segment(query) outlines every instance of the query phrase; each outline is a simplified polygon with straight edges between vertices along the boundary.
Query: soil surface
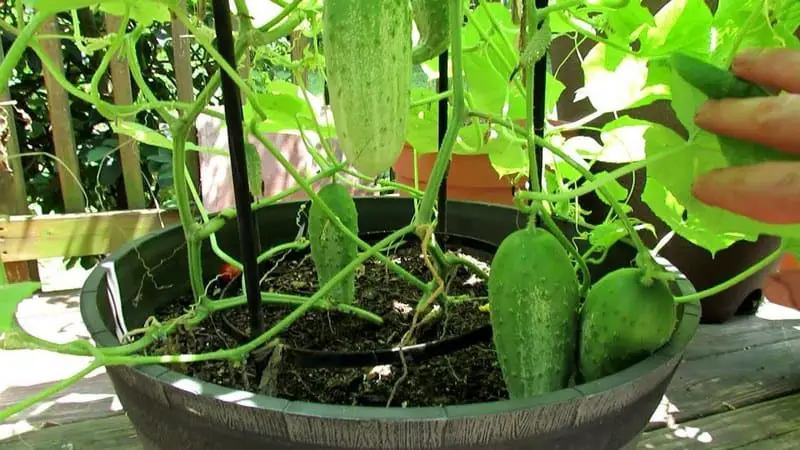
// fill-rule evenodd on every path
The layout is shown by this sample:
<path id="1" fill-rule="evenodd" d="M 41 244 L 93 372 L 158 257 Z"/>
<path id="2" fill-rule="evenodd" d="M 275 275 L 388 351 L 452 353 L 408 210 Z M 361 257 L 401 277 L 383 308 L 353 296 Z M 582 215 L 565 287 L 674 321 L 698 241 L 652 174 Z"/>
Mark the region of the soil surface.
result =
<path id="1" fill-rule="evenodd" d="M 491 341 L 471 346 L 453 353 L 406 366 L 405 377 L 403 365 L 351 368 L 301 368 L 281 359 L 277 352 L 271 352 L 272 358 L 263 358 L 262 366 L 269 360 L 268 369 L 261 370 L 252 357 L 244 364 L 218 360 L 170 366 L 174 370 L 219 385 L 295 400 L 347 405 L 386 406 L 391 396 L 391 406 L 428 406 L 453 405 L 505 399 L 507 394 Z M 329 310 L 311 310 L 279 335 L 280 342 L 288 347 L 332 351 L 364 351 L 388 349 L 397 346 L 411 324 L 414 307 L 422 292 L 374 258 L 367 261 L 357 275 L 355 306 L 379 315 L 385 323 L 378 326 L 352 314 Z M 478 307 L 486 302 L 487 290 L 485 282 L 460 267 L 448 286 L 449 296 L 473 299 L 445 305 L 444 314 L 415 333 L 417 343 L 456 336 L 489 323 L 488 313 L 479 311 Z M 189 332 L 182 330 L 157 346 L 151 347 L 150 353 L 197 353 L 236 347 L 249 327 L 246 307 L 239 307 L 217 313 Z M 318 287 L 315 268 L 309 256 L 292 259 L 287 258 L 267 269 L 272 271 L 263 279 L 262 290 L 285 294 L 311 296 Z M 387 253 L 395 262 L 425 282 L 432 278 L 418 246 L 414 243 Z M 295 307 L 264 303 L 262 309 L 267 329 L 280 320 Z M 163 320 L 183 314 L 190 301 L 183 299 L 169 307 L 155 312 L 158 319 Z M 488 266 L 490 255 L 465 248 L 448 248 Z M 235 279 L 226 290 L 225 297 L 242 294 L 240 279 Z"/>

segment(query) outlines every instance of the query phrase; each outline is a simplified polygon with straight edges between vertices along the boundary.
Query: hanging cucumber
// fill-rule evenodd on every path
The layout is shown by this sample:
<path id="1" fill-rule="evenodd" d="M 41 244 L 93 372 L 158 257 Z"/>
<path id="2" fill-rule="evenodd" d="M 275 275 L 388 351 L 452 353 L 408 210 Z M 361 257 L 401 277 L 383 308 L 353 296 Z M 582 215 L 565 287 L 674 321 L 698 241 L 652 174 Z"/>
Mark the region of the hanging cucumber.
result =
<path id="1" fill-rule="evenodd" d="M 555 237 L 546 230 L 527 228 L 512 233 L 503 240 L 492 261 L 488 284 L 489 306 L 495 348 L 509 394 L 511 398 L 524 398 L 566 388 L 574 371 L 577 340 L 579 298 L 579 284 L 568 254 Z"/>
<path id="2" fill-rule="evenodd" d="M 419 33 L 419 40 L 417 46 L 412 49 L 412 64 L 418 64 L 437 57 L 447 49 L 450 43 L 450 36 L 449 17 L 451 0 L 412 0 L 413 18 Z"/>
<path id="3" fill-rule="evenodd" d="M 772 95 L 759 85 L 740 78 L 731 72 L 687 54 L 683 53 L 674 53 L 670 59 L 671 65 L 678 75 L 711 99 L 738 98 L 747 98 L 767 96 Z M 749 165 L 772 160 L 797 160 L 798 156 L 780 152 L 769 147 L 726 136 L 717 136 L 723 155 L 729 164 L 733 166 Z"/>
<path id="4" fill-rule="evenodd" d="M 364 175 L 374 177 L 389 169 L 398 159 L 404 144 L 410 103 L 412 28 L 411 6 L 408 0 L 325 0 L 323 12 L 323 46 L 331 108 L 339 142 L 349 164 Z"/>
<path id="5" fill-rule="evenodd" d="M 332 220 L 316 202 L 312 202 L 309 212 L 309 237 L 311 252 L 311 256 L 316 268 L 318 281 L 320 286 L 326 283 L 357 257 L 358 244 L 335 226 Z M 348 190 L 340 184 L 332 183 L 321 188 L 318 195 L 347 228 L 357 235 L 358 231 L 358 213 L 354 202 Z M 351 272 L 347 277 L 336 285 L 329 293 L 327 297 L 331 303 L 353 304 L 355 297 L 355 272 Z"/>
<path id="6" fill-rule="evenodd" d="M 676 307 L 672 293 L 664 281 L 656 279 L 648 286 L 642 283 L 643 271 L 638 268 L 622 268 L 608 274 L 596 282 L 588 292 L 580 313 L 579 378 L 580 382 L 589 382 L 616 373 L 646 358 L 666 343 L 672 336 L 676 322 Z"/>

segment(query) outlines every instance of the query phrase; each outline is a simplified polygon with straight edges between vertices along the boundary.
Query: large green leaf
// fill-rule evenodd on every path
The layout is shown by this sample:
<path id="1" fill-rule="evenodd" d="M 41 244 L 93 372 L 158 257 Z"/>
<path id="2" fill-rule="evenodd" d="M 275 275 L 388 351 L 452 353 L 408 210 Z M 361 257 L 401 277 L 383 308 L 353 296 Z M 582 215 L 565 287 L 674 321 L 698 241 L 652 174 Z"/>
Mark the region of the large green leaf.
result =
<path id="1" fill-rule="evenodd" d="M 469 94 L 473 102 L 472 108 L 481 111 L 499 114 L 502 110 L 509 84 L 506 80 L 490 61 L 487 48 L 465 54 L 463 60 L 464 72 Z"/>
<path id="2" fill-rule="evenodd" d="M 640 55 L 648 57 L 669 55 L 679 50 L 689 53 L 705 54 L 710 51 L 711 37 L 712 14 L 705 0 L 672 0 L 659 10 L 655 17 L 656 25 L 647 29 L 641 38 Z"/>
<path id="3" fill-rule="evenodd" d="M 41 288 L 41 283 L 37 282 L 21 282 L 16 283 L 0 285 L 0 334 L 14 329 L 15 325 L 15 316 L 17 307 L 22 301 L 31 296 Z"/>
<path id="4" fill-rule="evenodd" d="M 770 1 L 765 5 L 763 0 L 720 0 L 719 4 L 713 23 L 716 44 L 713 50 L 713 61 L 717 63 L 727 61 L 730 57 L 735 45 L 738 51 L 745 48 L 782 47 L 798 47 L 799 40 L 794 34 L 800 24 L 800 3 L 795 0 L 782 0 Z"/>
<path id="5" fill-rule="evenodd" d="M 648 158 L 670 151 L 674 153 L 648 165 L 648 179 L 641 199 L 677 233 L 692 242 L 713 252 L 723 249 L 738 240 L 754 241 L 760 233 L 789 238 L 800 238 L 800 225 L 774 225 L 764 223 L 702 203 L 691 194 L 692 186 L 697 177 L 716 168 L 726 167 L 727 163 L 721 152 L 716 136 L 705 132 L 699 133 L 690 145 L 673 131 L 660 125 L 652 125 L 645 134 Z M 685 210 L 686 218 L 682 218 Z"/>
<path id="6" fill-rule="evenodd" d="M 651 80 L 649 76 L 648 60 L 621 51 L 603 44 L 597 44 L 587 55 L 582 64 L 585 81 L 585 85 L 576 91 L 576 101 L 587 97 L 595 109 L 600 112 L 613 112 L 627 109 L 635 105 L 641 105 L 646 98 L 656 99 L 655 94 L 665 90 L 660 84 L 659 80 Z"/>

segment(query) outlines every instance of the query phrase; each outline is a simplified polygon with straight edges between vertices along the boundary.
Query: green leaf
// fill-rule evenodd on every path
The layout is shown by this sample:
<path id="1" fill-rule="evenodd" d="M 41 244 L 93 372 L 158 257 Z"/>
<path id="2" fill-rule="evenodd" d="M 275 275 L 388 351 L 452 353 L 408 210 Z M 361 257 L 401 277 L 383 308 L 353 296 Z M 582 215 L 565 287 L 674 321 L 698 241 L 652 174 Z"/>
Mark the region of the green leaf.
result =
<path id="1" fill-rule="evenodd" d="M 509 85 L 507 81 L 489 60 L 488 51 L 484 49 L 464 54 L 463 60 L 464 72 L 468 90 L 473 102 L 472 109 L 498 114 L 502 111 Z"/>
<path id="2" fill-rule="evenodd" d="M 99 10 L 112 15 L 125 16 L 126 7 L 130 8 L 130 18 L 141 23 L 145 26 L 149 26 L 154 22 L 169 22 L 172 18 L 168 7 L 163 1 L 149 0 L 104 0 L 100 3 Z"/>
<path id="3" fill-rule="evenodd" d="M 670 100 L 672 108 L 681 124 L 688 130 L 692 130 L 696 128 L 694 124 L 694 118 L 695 112 L 700 105 L 707 100 L 707 96 L 701 91 L 690 84 L 674 70 L 671 72 L 670 85 Z"/>
<path id="4" fill-rule="evenodd" d="M 656 26 L 647 29 L 641 39 L 640 55 L 650 57 L 668 55 L 679 50 L 689 53 L 700 54 L 706 54 L 710 51 L 711 37 L 710 29 L 713 19 L 712 14 L 705 0 L 672 0 L 659 10 L 655 17 Z"/>
<path id="5" fill-rule="evenodd" d="M 726 167 L 727 163 L 721 152 L 716 136 L 705 132 L 700 133 L 692 143 L 688 143 L 673 131 L 660 125 L 652 125 L 646 133 L 648 159 L 667 151 L 676 151 L 672 155 L 648 164 L 648 177 L 642 199 L 656 215 L 669 225 L 675 232 L 693 243 L 714 253 L 727 247 L 738 240 L 755 241 L 759 234 L 768 234 L 781 237 L 800 238 L 800 225 L 775 225 L 762 223 L 700 202 L 691 193 L 692 186 L 696 178 L 702 174 L 720 167 Z"/>
<path id="6" fill-rule="evenodd" d="M 608 11 L 605 13 L 611 32 L 609 37 L 612 41 L 627 44 L 638 38 L 641 33 L 648 27 L 655 27 L 656 23 L 654 17 L 646 7 L 642 6 L 640 0 L 630 1 L 625 7 Z"/>
<path id="7" fill-rule="evenodd" d="M 173 150 L 173 141 L 155 130 L 151 129 L 144 125 L 135 122 L 123 121 L 111 121 L 110 125 L 113 131 L 118 134 L 129 136 L 141 143 L 155 147 Z M 227 151 L 208 148 L 198 146 L 190 142 L 185 143 L 186 150 L 193 150 L 207 152 L 215 154 L 227 154 Z"/>
<path id="8" fill-rule="evenodd" d="M 20 282 L 16 283 L 0 285 L 0 333 L 4 333 L 15 329 L 15 316 L 18 304 L 28 298 L 41 289 L 41 282 Z"/>
<path id="9" fill-rule="evenodd" d="M 101 0 L 24 0 L 24 4 L 31 8 L 44 12 L 51 13 L 66 11 L 73 9 L 80 9 L 98 4 Z"/>
<path id="10" fill-rule="evenodd" d="M 609 248 L 627 235 L 627 231 L 620 220 L 616 220 L 611 222 L 604 222 L 589 232 L 589 242 L 592 246 L 596 246 L 600 248 Z"/>
<path id="11" fill-rule="evenodd" d="M 99 162 L 109 155 L 117 150 L 116 148 L 111 148 L 104 146 L 99 146 L 93 148 L 86 153 L 85 157 L 88 162 Z"/>
<path id="12" fill-rule="evenodd" d="M 252 196 L 256 199 L 260 198 L 263 192 L 262 183 L 262 162 L 261 157 L 256 147 L 252 144 L 246 141 L 244 146 L 249 190 Z"/>
<path id="13" fill-rule="evenodd" d="M 662 82 L 658 77 L 651 78 L 648 67 L 648 60 L 621 51 L 601 43 L 596 45 L 587 55 L 582 64 L 584 75 L 585 85 L 576 91 L 575 102 L 588 97 L 593 107 L 599 112 L 614 112 L 642 105 L 646 99 L 650 101 L 658 98 L 659 93 L 666 96 L 666 87 L 661 86 Z"/>
<path id="14" fill-rule="evenodd" d="M 601 139 L 604 145 L 602 152 L 597 159 L 604 162 L 621 163 L 640 160 L 646 158 L 646 147 L 645 134 L 649 128 L 654 123 L 644 120 L 636 119 L 626 115 L 618 118 L 608 123 L 602 128 Z"/>
<path id="15" fill-rule="evenodd" d="M 514 133 L 504 127 L 497 126 L 492 128 L 488 140 L 484 145 L 484 150 L 488 154 L 491 165 L 498 173 L 498 177 L 506 175 L 512 175 L 523 172 L 527 173 L 529 161 L 526 149 Z"/>
<path id="16" fill-rule="evenodd" d="M 546 115 L 550 115 L 554 110 L 559 99 L 565 89 L 565 85 L 552 74 L 547 71 L 546 78 L 545 105 Z M 526 119 L 526 100 L 524 94 L 519 89 L 513 88 L 509 92 L 509 100 L 506 106 L 507 110 L 506 116 L 512 120 Z"/>
<path id="17" fill-rule="evenodd" d="M 740 50 L 747 48 L 780 47 L 787 47 L 800 42 L 794 34 L 800 24 L 800 3 L 793 1 L 771 1 L 765 6 L 763 0 L 720 0 L 713 22 L 716 45 L 713 51 L 713 62 L 719 63 L 728 61 L 735 46 Z"/>

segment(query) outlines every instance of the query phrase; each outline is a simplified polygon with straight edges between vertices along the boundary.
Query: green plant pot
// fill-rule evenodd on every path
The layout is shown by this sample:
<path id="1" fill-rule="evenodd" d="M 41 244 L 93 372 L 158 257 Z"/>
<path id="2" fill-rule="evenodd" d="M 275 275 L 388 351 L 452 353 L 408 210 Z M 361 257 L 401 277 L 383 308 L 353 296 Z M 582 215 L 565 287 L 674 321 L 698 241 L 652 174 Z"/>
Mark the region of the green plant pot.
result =
<path id="1" fill-rule="evenodd" d="M 107 369 L 120 400 L 146 449 L 181 450 L 276 449 L 518 449 L 631 450 L 659 403 L 697 327 L 699 311 L 697 302 L 679 306 L 679 321 L 672 339 L 652 356 L 620 372 L 595 381 L 526 400 L 508 400 L 452 406 L 394 408 L 345 406 L 292 401 L 231 389 L 189 377 L 159 365 L 135 367 L 118 366 Z M 92 336 L 100 347 L 119 346 L 110 299 L 117 299 L 128 328 L 141 326 L 157 307 L 189 292 L 183 230 L 175 225 L 125 245 L 94 270 L 81 292 L 81 313 Z M 449 234 L 460 235 L 497 245 L 523 221 L 514 208 L 498 205 L 453 201 L 447 207 Z M 411 198 L 356 198 L 361 233 L 378 233 L 399 228 L 410 222 L 414 209 Z M 263 248 L 294 239 L 297 231 L 295 219 L 301 203 L 282 203 L 257 212 Z M 593 266 L 594 278 L 629 263 L 635 252 L 629 247 L 621 244 L 612 249 L 602 266 Z M 220 246 L 236 257 L 238 233 L 235 222 L 229 222 L 218 235 Z M 681 295 L 695 291 L 683 276 L 674 285 Z M 202 258 L 208 266 L 218 263 L 215 255 L 205 245 Z M 560 223 L 567 236 L 575 235 L 574 225 Z M 172 257 L 167 265 L 158 263 Z"/>

